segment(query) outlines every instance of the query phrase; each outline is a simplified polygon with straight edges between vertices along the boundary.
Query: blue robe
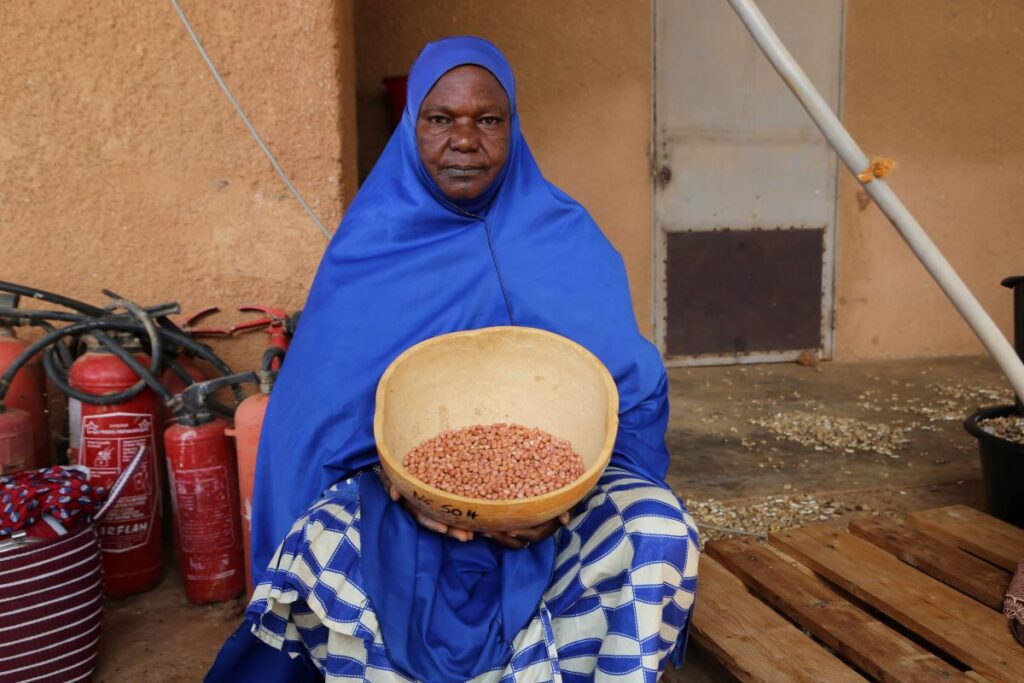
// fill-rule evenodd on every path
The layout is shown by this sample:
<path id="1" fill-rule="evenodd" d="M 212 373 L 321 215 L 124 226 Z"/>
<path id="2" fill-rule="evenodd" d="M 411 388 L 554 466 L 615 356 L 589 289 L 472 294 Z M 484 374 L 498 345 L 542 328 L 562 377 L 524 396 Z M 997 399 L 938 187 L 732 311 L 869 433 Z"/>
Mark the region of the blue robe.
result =
<path id="1" fill-rule="evenodd" d="M 333 484 L 378 462 L 372 430 L 376 384 L 388 364 L 409 346 L 442 333 L 500 325 L 543 328 L 575 340 L 595 354 L 613 374 L 620 396 L 620 425 L 611 463 L 662 487 L 669 459 L 664 440 L 668 416 L 667 381 L 660 354 L 637 330 L 623 261 L 584 208 L 543 177 L 520 130 L 512 69 L 496 47 L 478 38 L 458 36 L 427 45 L 411 70 L 404 118 L 346 214 L 321 263 L 297 331 L 270 400 L 259 448 L 252 525 L 252 555 L 257 578 L 294 522 Z M 422 528 L 397 504 L 391 503 L 374 477 L 361 477 L 363 572 L 391 659 L 404 670 L 424 680 L 463 680 L 509 659 L 511 639 L 530 618 L 551 576 L 554 551 L 551 538 L 514 552 L 482 538 L 464 544 Z M 448 199 L 429 175 L 416 151 L 415 124 L 421 102 L 441 75 L 465 63 L 479 65 L 494 74 L 508 95 L 512 110 L 510 148 L 504 167 L 482 196 L 468 202 Z"/>

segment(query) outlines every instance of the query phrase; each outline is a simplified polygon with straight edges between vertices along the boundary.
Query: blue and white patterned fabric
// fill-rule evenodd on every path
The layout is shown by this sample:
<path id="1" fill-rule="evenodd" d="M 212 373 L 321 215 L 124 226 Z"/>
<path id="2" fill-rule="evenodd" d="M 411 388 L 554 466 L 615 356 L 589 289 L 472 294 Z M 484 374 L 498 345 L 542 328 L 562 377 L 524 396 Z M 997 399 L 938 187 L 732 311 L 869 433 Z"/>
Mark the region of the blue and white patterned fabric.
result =
<path id="1" fill-rule="evenodd" d="M 517 683 L 615 681 L 635 683 L 657 681 L 669 657 L 681 658 L 697 584 L 698 540 L 695 522 L 672 492 L 616 468 L 609 468 L 589 496 L 577 506 L 570 524 L 556 533 L 557 556 L 554 573 L 532 620 L 515 636 L 511 661 L 503 668 L 484 672 L 472 680 L 479 683 Z M 255 636 L 277 649 L 312 658 L 329 683 L 384 683 L 412 681 L 390 662 L 374 609 L 365 591 L 360 558 L 358 476 L 335 486 L 295 524 L 275 555 L 265 581 L 258 586 L 246 614 Z"/>

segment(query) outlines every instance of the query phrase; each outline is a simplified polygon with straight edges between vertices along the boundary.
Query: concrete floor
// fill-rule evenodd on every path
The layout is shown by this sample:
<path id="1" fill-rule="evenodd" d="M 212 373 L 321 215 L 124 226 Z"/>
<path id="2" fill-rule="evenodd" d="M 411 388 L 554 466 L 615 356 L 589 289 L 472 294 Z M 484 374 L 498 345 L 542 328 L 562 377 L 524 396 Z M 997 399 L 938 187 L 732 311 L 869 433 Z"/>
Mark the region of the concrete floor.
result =
<path id="1" fill-rule="evenodd" d="M 964 417 L 979 406 L 1010 402 L 1011 394 L 992 363 L 981 357 L 858 363 L 824 363 L 812 368 L 791 364 L 682 369 L 670 371 L 672 414 L 668 438 L 672 459 L 668 480 L 692 510 L 705 538 L 741 533 L 759 534 L 780 526 L 805 524 L 823 519 L 842 520 L 855 515 L 886 514 L 956 503 L 982 506 L 976 445 L 960 426 Z M 162 586 L 147 594 L 108 604 L 97 682 L 188 682 L 201 680 L 222 641 L 239 623 L 242 607 L 235 603 L 204 607 L 189 606 L 183 595 L 176 572 L 168 567 Z M 732 681 L 692 643 L 686 667 L 665 677 L 665 681 Z"/>
<path id="2" fill-rule="evenodd" d="M 682 369 L 670 371 L 672 414 L 667 440 L 672 454 L 669 481 L 700 521 L 702 504 L 713 498 L 715 506 L 750 507 L 758 502 L 784 496 L 795 500 L 813 496 L 820 502 L 831 501 L 829 518 L 918 508 L 952 502 L 980 504 L 980 475 L 976 442 L 961 427 L 964 418 L 979 407 L 1012 402 L 1012 393 L 993 363 L 986 358 L 971 357 L 858 363 L 824 363 L 814 368 L 791 364 Z M 729 526 L 742 528 L 742 519 Z"/>

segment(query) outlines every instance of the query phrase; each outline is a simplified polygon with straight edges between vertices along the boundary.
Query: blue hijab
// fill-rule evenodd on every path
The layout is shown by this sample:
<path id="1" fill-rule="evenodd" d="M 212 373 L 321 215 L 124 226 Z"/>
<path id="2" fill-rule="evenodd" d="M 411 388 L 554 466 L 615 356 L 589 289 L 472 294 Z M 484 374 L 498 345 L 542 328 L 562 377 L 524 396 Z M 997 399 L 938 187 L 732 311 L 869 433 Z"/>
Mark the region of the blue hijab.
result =
<path id="1" fill-rule="evenodd" d="M 383 371 L 396 356 L 414 344 L 442 333 L 500 325 L 518 325 L 545 329 L 571 338 L 593 352 L 613 374 L 620 396 L 620 427 L 611 463 L 663 486 L 668 460 L 664 439 L 668 416 L 667 379 L 659 353 L 637 330 L 623 261 L 586 211 L 543 177 L 520 130 L 514 78 L 509 63 L 495 46 L 477 37 L 453 37 L 426 45 L 410 72 L 405 116 L 346 214 L 321 263 L 296 334 L 269 403 L 259 449 L 252 526 L 253 566 L 265 567 L 294 521 L 333 484 L 379 462 L 372 432 L 375 388 Z M 419 527 L 401 506 L 390 501 L 374 475 L 360 478 L 362 571 L 392 662 L 419 680 L 463 680 L 508 662 L 513 638 L 534 613 L 553 571 L 554 545 L 551 538 L 514 552 L 481 537 L 464 544 Z M 436 81 L 449 70 L 468 63 L 488 69 L 506 90 L 512 108 L 510 148 L 504 168 L 482 196 L 470 201 L 454 201 L 443 195 L 419 158 L 414 128 L 421 103 Z"/>

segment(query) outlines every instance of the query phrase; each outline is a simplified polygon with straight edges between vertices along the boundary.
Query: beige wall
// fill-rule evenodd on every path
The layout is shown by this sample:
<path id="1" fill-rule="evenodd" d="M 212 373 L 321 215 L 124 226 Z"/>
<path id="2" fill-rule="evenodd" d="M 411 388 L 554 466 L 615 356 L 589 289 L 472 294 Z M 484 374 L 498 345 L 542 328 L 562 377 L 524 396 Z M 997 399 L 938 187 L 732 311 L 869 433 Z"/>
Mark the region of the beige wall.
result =
<path id="1" fill-rule="evenodd" d="M 1009 335 L 1012 296 L 998 284 L 1002 276 L 1024 273 L 1024 39 L 1024 3 L 986 0 L 848 0 L 844 119 L 866 153 L 893 157 L 900 163 L 890 182 L 985 307 Z M 839 245 L 837 358 L 841 359 L 979 353 L 982 347 L 883 216 L 844 169 L 842 177 Z"/>
<path id="2" fill-rule="evenodd" d="M 896 158 L 901 165 L 891 182 L 997 321 L 1009 331 L 1010 297 L 997 283 L 1002 276 L 1024 269 L 1024 230 L 1017 217 L 1024 214 L 1024 130 L 1017 122 L 1024 107 L 1024 51 L 1013 49 L 1024 26 L 1024 5 L 986 0 L 849 0 L 845 68 L 844 119 L 866 151 Z M 405 72 L 423 43 L 449 34 L 472 33 L 491 39 L 508 54 L 518 77 L 523 128 L 545 174 L 586 206 L 626 258 L 641 328 L 651 332 L 650 191 L 647 154 L 650 142 L 650 6 L 648 2 L 524 2 L 497 4 L 403 0 L 363 1 L 355 5 L 361 171 L 369 169 L 389 135 L 381 77 Z M 887 222 L 844 170 L 842 174 L 837 295 L 837 359 L 978 353 L 980 345 Z"/>
<path id="3" fill-rule="evenodd" d="M 102 286 L 147 303 L 176 299 L 187 309 L 214 304 L 227 308 L 252 301 L 292 309 L 300 307 L 326 242 L 269 166 L 212 78 L 168 2 L 45 0 L 4 0 L 0 12 L 0 279 L 28 283 L 98 303 Z M 350 0 L 309 0 L 255 4 L 239 0 L 181 2 L 229 85 L 300 190 L 329 228 L 338 224 L 344 198 L 355 191 L 354 64 Z M 254 366 L 263 340 L 257 334 L 247 340 L 220 346 L 229 362 L 242 369 Z"/>
<path id="4" fill-rule="evenodd" d="M 629 0 L 612 2 L 531 0 L 509 3 L 401 0 L 363 0 L 355 4 L 361 170 L 367 171 L 388 139 L 389 128 L 381 78 L 407 72 L 423 44 L 451 34 L 475 34 L 493 41 L 508 56 L 516 74 L 522 129 L 546 177 L 584 205 L 624 257 L 629 273 L 636 313 L 642 329 L 650 333 L 651 287 L 651 225 L 648 151 L 650 142 L 651 34 L 649 2 Z"/>
<path id="5" fill-rule="evenodd" d="M 177 299 L 187 308 L 258 301 L 293 309 L 301 306 L 325 242 L 274 174 L 213 82 L 168 4 L 105 0 L 95 2 L 7 0 L 0 7 L 0 277 L 25 282 L 97 302 L 103 286 L 146 302 Z M 451 33 L 475 33 L 491 39 L 507 53 L 517 73 L 524 131 L 547 176 L 585 205 L 626 258 L 640 327 L 650 332 L 650 197 L 647 154 L 650 141 L 650 7 L 648 1 L 475 3 L 399 0 L 307 0 L 261 4 L 185 0 L 184 6 L 229 83 L 307 199 L 332 230 L 356 185 L 355 74 L 358 66 L 359 160 L 368 167 L 389 135 L 381 77 L 406 71 L 423 43 Z M 1017 123 L 1024 108 L 1024 51 L 1017 49 L 1024 26 L 1024 5 L 993 0 L 852 0 L 848 1 L 844 119 L 867 152 L 895 157 L 900 165 L 891 182 L 991 313 L 1009 330 L 1010 297 L 997 280 L 1024 269 L 1024 129 Z M 844 171 L 841 185 L 837 357 L 843 359 L 979 352 L 979 345 L 888 224 Z M 239 368 L 253 365 L 261 338 L 220 346 Z"/>

